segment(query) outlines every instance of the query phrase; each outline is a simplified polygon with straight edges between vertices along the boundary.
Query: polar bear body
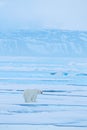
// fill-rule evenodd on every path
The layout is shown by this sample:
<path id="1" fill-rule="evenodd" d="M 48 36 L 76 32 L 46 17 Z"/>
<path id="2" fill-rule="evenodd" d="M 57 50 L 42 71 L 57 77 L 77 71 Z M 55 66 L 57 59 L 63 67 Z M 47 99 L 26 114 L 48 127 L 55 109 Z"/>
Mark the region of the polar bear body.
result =
<path id="1" fill-rule="evenodd" d="M 24 99 L 26 103 L 32 102 L 36 102 L 36 99 L 38 94 L 42 94 L 42 91 L 37 89 L 27 89 L 25 90 L 24 91 Z"/>

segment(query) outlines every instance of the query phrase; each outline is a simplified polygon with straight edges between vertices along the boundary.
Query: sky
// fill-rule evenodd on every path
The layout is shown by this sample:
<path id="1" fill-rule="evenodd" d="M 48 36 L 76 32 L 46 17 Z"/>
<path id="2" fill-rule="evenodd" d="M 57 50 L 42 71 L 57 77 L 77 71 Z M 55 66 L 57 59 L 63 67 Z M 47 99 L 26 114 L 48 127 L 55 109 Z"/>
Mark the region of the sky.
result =
<path id="1" fill-rule="evenodd" d="M 0 0 L 0 30 L 9 29 L 37 29 L 46 28 L 57 29 L 74 30 L 87 30 L 87 0 Z"/>

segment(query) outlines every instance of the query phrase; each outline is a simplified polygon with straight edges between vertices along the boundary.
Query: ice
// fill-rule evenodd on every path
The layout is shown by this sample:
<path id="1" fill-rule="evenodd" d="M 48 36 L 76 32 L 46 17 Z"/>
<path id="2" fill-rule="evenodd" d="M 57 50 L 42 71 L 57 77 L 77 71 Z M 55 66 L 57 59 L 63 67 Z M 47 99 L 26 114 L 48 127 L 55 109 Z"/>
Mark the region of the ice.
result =
<path id="1" fill-rule="evenodd" d="M 1 35 L 3 34 L 1 32 L 0 36 L 1 40 L 0 41 L 0 130 L 13 130 L 17 129 L 34 130 L 49 130 L 47 129 L 54 130 L 87 130 L 87 57 L 86 59 L 87 53 L 86 54 L 87 48 L 87 32 L 70 31 L 46 30 L 42 31 L 38 31 L 34 32 L 32 31 L 28 32 L 24 31 L 20 31 L 13 33 L 13 32 Z M 43 95 L 38 95 L 36 103 L 25 103 L 23 96 L 24 89 L 30 89 L 28 88 L 39 89 L 43 91 Z"/>
<path id="2" fill-rule="evenodd" d="M 18 58 L 18 57 L 11 59 L 11 57 L 8 58 L 8 59 L 4 57 L 3 59 L 0 59 L 0 69 L 1 69 L 0 82 L 0 129 L 4 130 L 17 129 L 29 129 L 33 130 L 46 129 L 61 129 L 59 130 L 72 129 L 83 130 L 87 128 L 87 113 L 86 115 L 87 107 L 87 102 L 86 104 L 87 98 L 87 74 L 86 76 L 87 64 L 86 59 L 76 59 L 70 58 L 67 59 L 63 58 L 61 59 L 55 58 L 55 60 L 49 58 L 45 58 L 45 57 L 40 59 L 36 58 L 35 59 L 36 64 L 31 62 L 34 62 L 34 57 L 30 58 Z M 42 95 L 38 95 L 36 103 L 25 103 L 23 97 L 23 91 L 27 88 L 36 88 L 44 91 Z M 3 70 L 2 67 L 3 67 L 5 68 Z M 53 62 L 50 61 L 52 60 Z M 24 66 L 24 71 L 23 69 Z"/>
<path id="3" fill-rule="evenodd" d="M 18 31 L 0 33 L 0 56 L 20 56 L 37 57 L 75 57 L 87 57 L 87 52 L 86 54 L 87 48 L 87 32 L 85 31 L 74 31 L 51 29 L 43 29 L 41 30 L 32 30 L 34 31 L 28 30 L 16 30 Z"/>

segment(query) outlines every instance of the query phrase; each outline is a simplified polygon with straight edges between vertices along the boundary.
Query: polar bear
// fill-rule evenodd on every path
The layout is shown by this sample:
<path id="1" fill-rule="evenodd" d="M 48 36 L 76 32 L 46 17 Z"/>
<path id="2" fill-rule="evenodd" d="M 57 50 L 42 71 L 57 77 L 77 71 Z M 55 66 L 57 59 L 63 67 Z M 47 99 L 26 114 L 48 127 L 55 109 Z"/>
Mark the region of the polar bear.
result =
<path id="1" fill-rule="evenodd" d="M 38 94 L 42 94 L 42 91 L 37 89 L 26 89 L 25 91 L 24 89 L 24 94 L 23 94 L 25 102 L 27 103 L 32 102 L 36 102 L 36 99 Z"/>

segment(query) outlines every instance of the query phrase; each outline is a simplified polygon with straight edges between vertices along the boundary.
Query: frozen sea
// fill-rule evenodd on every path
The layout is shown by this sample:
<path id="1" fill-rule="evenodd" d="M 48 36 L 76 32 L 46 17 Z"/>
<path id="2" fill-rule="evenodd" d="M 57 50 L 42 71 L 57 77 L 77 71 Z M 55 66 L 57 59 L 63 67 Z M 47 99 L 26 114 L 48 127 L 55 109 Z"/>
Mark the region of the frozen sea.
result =
<path id="1" fill-rule="evenodd" d="M 87 31 L 74 31 L 50 29 L 43 29 L 41 30 L 19 30 L 8 32 L 0 32 L 0 130 L 20 130 L 18 129 L 25 130 L 49 130 L 47 129 L 54 130 L 87 130 Z M 39 89 L 43 91 L 43 95 L 38 95 L 36 103 L 24 103 L 23 93 L 24 89 L 29 88 L 35 88 Z"/>
<path id="2" fill-rule="evenodd" d="M 3 56 L 5 57 L 0 57 L 0 130 L 20 130 L 18 129 L 25 130 L 49 130 L 47 129 L 54 130 L 87 130 L 87 59 L 85 58 L 66 58 L 38 57 L 7 57 Z M 29 88 L 36 88 L 44 91 L 42 95 L 38 95 L 36 103 L 25 103 L 23 97 L 23 90 Z"/>

